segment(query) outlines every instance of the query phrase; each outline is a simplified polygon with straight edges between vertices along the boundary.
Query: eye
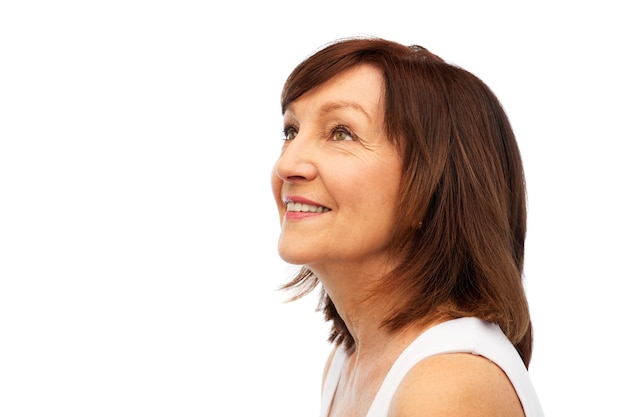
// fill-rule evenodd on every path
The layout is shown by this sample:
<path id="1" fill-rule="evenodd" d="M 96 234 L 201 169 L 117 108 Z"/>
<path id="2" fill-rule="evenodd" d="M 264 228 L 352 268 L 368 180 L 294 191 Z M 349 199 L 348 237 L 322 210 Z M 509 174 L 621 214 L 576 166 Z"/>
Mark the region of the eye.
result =
<path id="1" fill-rule="evenodd" d="M 341 126 L 336 126 L 332 131 L 332 136 L 331 140 L 336 141 L 350 141 L 354 140 L 353 134 L 344 126 L 340 125 Z"/>
<path id="2" fill-rule="evenodd" d="M 283 137 L 285 141 L 289 141 L 294 139 L 297 135 L 298 131 L 297 130 L 294 126 L 290 125 L 291 126 L 286 126 L 283 131 Z"/>

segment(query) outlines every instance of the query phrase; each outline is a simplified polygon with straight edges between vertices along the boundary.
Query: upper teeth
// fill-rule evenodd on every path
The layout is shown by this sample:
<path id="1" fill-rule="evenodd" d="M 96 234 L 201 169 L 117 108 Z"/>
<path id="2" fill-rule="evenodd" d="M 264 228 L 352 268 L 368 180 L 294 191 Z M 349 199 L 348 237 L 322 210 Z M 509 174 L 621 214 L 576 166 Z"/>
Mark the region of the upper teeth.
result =
<path id="1" fill-rule="evenodd" d="M 331 210 L 325 207 L 312 205 L 296 202 L 287 202 L 287 211 L 297 212 L 301 212 L 322 213 Z"/>

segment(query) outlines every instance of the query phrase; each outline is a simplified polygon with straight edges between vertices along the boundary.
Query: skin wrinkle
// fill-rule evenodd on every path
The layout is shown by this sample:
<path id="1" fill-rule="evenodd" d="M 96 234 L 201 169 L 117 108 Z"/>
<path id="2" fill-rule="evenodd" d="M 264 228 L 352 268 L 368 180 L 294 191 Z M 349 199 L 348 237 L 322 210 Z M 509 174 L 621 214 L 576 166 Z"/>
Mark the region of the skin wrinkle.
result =
<path id="1" fill-rule="evenodd" d="M 355 102 L 339 100 L 325 104 L 320 107 L 320 113 L 323 114 L 328 113 L 345 108 L 349 108 L 357 110 L 366 116 L 369 122 L 373 120 L 369 113 L 359 104 Z"/>

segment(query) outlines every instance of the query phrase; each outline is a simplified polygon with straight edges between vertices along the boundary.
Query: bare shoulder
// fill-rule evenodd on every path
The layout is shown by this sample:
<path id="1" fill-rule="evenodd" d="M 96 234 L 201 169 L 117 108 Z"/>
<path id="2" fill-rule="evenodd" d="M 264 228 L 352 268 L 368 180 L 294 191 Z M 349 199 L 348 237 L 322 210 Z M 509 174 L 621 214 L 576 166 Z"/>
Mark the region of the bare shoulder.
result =
<path id="1" fill-rule="evenodd" d="M 506 374 L 496 364 L 481 356 L 466 353 L 435 355 L 420 362 L 409 372 L 400 385 L 392 401 L 389 417 L 450 417 L 455 416 L 478 417 L 524 417 L 524 412 L 516 393 Z"/>

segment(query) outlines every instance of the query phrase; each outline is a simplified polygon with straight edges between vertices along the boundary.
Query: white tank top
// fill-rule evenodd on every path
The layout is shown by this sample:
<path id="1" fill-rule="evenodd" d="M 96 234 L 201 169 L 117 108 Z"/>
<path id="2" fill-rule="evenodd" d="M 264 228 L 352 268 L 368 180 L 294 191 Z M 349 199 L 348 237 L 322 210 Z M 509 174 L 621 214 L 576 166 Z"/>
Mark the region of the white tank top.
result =
<path id="1" fill-rule="evenodd" d="M 466 317 L 443 322 L 430 328 L 413 341 L 396 360 L 384 380 L 369 410 L 367 417 L 386 417 L 394 394 L 406 374 L 420 361 L 430 356 L 448 353 L 471 353 L 483 356 L 495 363 L 505 372 L 515 389 L 527 417 L 543 417 L 542 409 L 526 368 L 517 351 L 497 325 L 476 318 Z M 321 409 L 320 417 L 327 417 L 335 393 L 346 356 L 344 349 L 338 349 L 329 367 L 322 392 Z"/>

